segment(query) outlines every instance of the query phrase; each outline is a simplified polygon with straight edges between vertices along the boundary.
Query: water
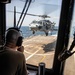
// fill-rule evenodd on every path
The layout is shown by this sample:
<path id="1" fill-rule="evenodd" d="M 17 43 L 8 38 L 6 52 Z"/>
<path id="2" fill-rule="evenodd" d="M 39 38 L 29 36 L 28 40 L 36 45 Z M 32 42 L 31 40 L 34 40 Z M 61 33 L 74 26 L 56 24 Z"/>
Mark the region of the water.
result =
<path id="1" fill-rule="evenodd" d="M 32 32 L 31 30 L 30 32 L 29 26 L 22 26 L 21 29 L 23 37 L 26 38 L 32 36 L 40 35 L 44 35 L 46 34 L 42 31 L 36 31 L 34 35 Z M 70 34 L 72 35 L 70 35 L 72 38 L 74 33 L 75 27 L 72 27 L 71 32 Z M 52 35 L 57 35 L 58 33 L 58 31 L 54 31 L 53 30 Z M 55 29 L 58 29 L 57 25 L 56 27 L 55 25 Z M 51 33 L 49 33 L 48 36 L 51 36 Z M 7 26 L 7 28 L 8 28 L 8 27 Z"/>
<path id="2" fill-rule="evenodd" d="M 32 30 L 31 32 L 28 26 L 22 26 L 21 29 L 23 36 L 23 37 L 27 38 L 26 37 L 39 35 L 44 35 L 46 34 L 42 31 L 36 31 L 34 35 L 32 32 Z M 53 30 L 52 35 L 56 35 L 57 33 L 57 31 L 54 31 Z M 49 32 L 48 36 L 50 36 L 52 34 Z"/>

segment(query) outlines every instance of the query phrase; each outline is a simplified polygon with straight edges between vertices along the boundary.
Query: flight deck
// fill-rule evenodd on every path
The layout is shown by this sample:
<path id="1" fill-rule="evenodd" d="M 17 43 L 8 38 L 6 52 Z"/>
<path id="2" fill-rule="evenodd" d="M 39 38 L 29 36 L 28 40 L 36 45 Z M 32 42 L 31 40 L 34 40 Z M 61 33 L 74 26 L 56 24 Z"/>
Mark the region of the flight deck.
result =
<path id="1" fill-rule="evenodd" d="M 45 63 L 45 67 L 50 69 L 51 67 L 52 69 L 53 63 L 53 62 L 55 50 L 56 45 L 57 37 L 56 35 L 52 36 L 43 36 L 40 35 L 36 36 L 32 36 L 24 39 L 23 44 L 23 45 L 25 49 L 24 50 L 24 54 L 26 58 L 26 63 L 29 64 L 33 65 L 38 66 L 40 62 L 44 62 Z M 74 73 L 75 66 L 74 68 L 75 61 L 74 58 L 75 60 L 75 55 L 72 55 L 71 57 L 67 59 L 65 67 L 65 74 L 63 75 L 74 75 L 75 71 Z M 69 41 L 72 42 L 72 41 L 73 40 Z M 34 74 L 36 72 L 35 70 Z M 31 75 L 33 72 L 31 73 L 30 71 Z"/>

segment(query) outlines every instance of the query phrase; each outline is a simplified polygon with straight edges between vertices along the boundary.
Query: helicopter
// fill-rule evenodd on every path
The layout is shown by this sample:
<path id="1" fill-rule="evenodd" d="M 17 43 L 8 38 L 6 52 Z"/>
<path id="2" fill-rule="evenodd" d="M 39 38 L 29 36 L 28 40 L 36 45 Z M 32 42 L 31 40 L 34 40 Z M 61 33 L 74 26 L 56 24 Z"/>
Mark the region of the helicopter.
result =
<path id="1" fill-rule="evenodd" d="M 54 27 L 56 23 L 54 22 L 49 21 L 51 20 L 44 19 L 46 18 L 50 18 L 50 16 L 44 15 L 33 15 L 35 16 L 42 17 L 42 20 L 33 20 L 29 25 L 30 30 L 33 32 L 34 35 L 36 31 L 44 31 L 46 35 L 47 36 L 48 36 L 48 32 L 51 31 L 51 33 L 54 29 Z"/>
<path id="2" fill-rule="evenodd" d="M 16 13 L 19 14 L 23 14 L 24 15 L 25 14 L 31 16 L 32 16 L 36 17 L 34 16 L 42 18 L 39 20 L 33 20 L 28 24 L 29 26 L 29 30 L 32 31 L 32 34 L 35 34 L 36 31 L 44 32 L 47 37 L 49 35 L 49 31 L 51 35 L 52 33 L 52 31 L 55 30 L 57 31 L 58 30 L 53 28 L 55 28 L 55 24 L 57 23 L 51 21 L 51 20 L 48 19 L 52 17 L 47 15 L 49 14 L 57 9 L 58 9 L 58 7 L 54 5 L 51 5 L 51 7 L 55 8 L 53 9 L 48 12 L 45 11 L 46 9 L 46 7 L 43 8 L 44 12 L 41 14 L 41 15 L 29 12 L 27 13 L 23 12 L 23 13 L 15 10 Z M 9 12 L 13 12 L 15 11 L 7 10 Z M 47 5 L 48 4 L 44 4 L 48 7 L 49 4 Z M 43 7 L 43 5 L 41 6 Z M 16 7 L 15 8 L 16 10 Z M 41 8 L 41 7 L 40 6 L 40 8 Z M 15 25 L 15 24 L 14 23 L 14 25 Z M 18 27 L 18 24 L 17 25 Z"/>
<path id="3" fill-rule="evenodd" d="M 36 31 L 44 31 L 45 35 L 48 36 L 48 33 L 51 32 L 51 35 L 53 30 L 58 30 L 54 28 L 56 23 L 54 22 L 52 22 L 48 19 L 45 18 L 50 18 L 50 16 L 44 15 L 37 15 L 28 13 L 25 15 L 36 16 L 43 18 L 40 20 L 33 20 L 29 25 L 29 30 L 33 32 L 31 33 L 35 34 Z M 12 11 L 8 10 L 8 12 L 14 12 L 20 14 L 22 13 L 20 12 L 16 12 L 16 6 L 15 9 L 14 7 L 15 11 Z M 14 18 L 16 16 L 15 14 Z M 25 14 L 24 12 L 23 14 Z"/>

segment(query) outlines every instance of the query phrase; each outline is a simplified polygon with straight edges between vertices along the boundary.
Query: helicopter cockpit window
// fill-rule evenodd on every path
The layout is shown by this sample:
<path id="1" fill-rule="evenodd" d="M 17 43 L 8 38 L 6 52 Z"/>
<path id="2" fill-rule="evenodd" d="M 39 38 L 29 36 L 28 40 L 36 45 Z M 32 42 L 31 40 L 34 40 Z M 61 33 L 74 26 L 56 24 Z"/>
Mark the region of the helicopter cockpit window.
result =
<path id="1" fill-rule="evenodd" d="M 41 25 L 42 25 L 42 21 L 38 21 L 37 23 Z"/>
<path id="2" fill-rule="evenodd" d="M 21 29 L 24 39 L 23 41 L 23 45 L 25 49 L 24 52 L 24 56 L 25 54 L 27 64 L 29 64 L 33 65 L 38 66 L 38 65 L 40 62 L 44 62 L 46 67 L 47 68 L 51 68 L 53 64 L 54 57 L 56 44 L 58 32 L 59 24 L 60 15 L 61 7 L 62 0 L 32 0 L 31 4 L 30 5 L 26 15 L 22 24 Z M 11 0 L 11 3 L 7 4 L 6 7 L 6 14 L 7 22 L 6 20 L 7 26 L 7 28 L 12 26 L 13 28 L 14 24 L 14 7 L 16 7 L 16 24 L 15 22 L 16 26 L 18 22 L 24 6 L 26 0 Z"/>
<path id="3" fill-rule="evenodd" d="M 37 23 L 37 21 L 35 20 L 31 23 Z"/>

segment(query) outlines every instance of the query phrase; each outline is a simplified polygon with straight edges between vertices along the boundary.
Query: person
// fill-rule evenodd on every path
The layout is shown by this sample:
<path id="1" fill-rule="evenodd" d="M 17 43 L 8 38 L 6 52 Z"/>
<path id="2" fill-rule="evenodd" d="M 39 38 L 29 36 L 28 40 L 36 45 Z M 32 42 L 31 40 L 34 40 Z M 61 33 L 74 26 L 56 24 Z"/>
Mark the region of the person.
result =
<path id="1" fill-rule="evenodd" d="M 6 41 L 4 46 L 0 48 L 0 75 L 29 75 L 27 73 L 27 69 L 26 64 L 25 57 L 23 53 L 19 51 L 17 51 L 18 47 L 19 49 L 22 44 L 22 40 L 23 42 L 21 34 L 20 33 L 20 32 L 15 29 L 12 28 L 8 30 L 5 39 L 6 37 Z"/>

